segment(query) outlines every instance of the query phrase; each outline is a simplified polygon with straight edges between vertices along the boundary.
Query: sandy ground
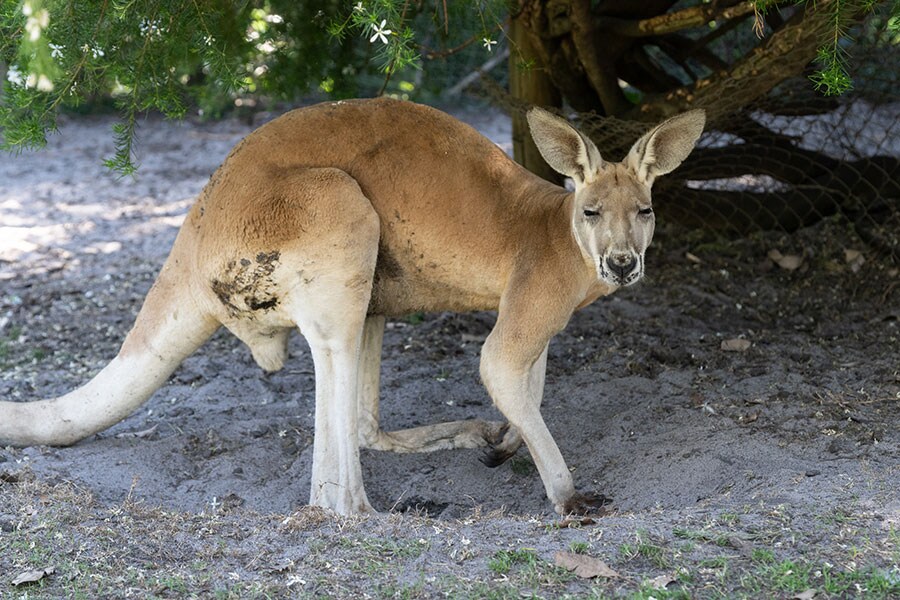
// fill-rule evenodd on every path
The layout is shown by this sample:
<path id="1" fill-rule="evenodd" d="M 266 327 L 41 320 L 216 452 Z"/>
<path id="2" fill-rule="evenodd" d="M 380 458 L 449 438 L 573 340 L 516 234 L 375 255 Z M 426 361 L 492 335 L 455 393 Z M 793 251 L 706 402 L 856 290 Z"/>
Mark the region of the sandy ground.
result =
<path id="1" fill-rule="evenodd" d="M 543 413 L 580 487 L 610 495 L 616 509 L 587 534 L 624 561 L 621 545 L 641 531 L 673 544 L 680 526 L 735 514 L 744 538 L 792 557 L 812 556 L 843 569 L 873 568 L 890 575 L 900 591 L 897 538 L 900 527 L 900 291 L 897 267 L 871 253 L 840 224 L 827 223 L 789 238 L 772 234 L 727 243 L 668 230 L 663 206 L 658 206 L 660 226 L 647 260 L 648 280 L 580 311 L 551 345 Z M 138 132 L 142 164 L 135 178 L 117 179 L 99 163 L 113 152 L 109 118 L 69 119 L 43 152 L 0 156 L 0 398 L 23 401 L 62 394 L 83 382 L 114 356 L 164 258 L 189 205 L 227 152 L 252 127 L 233 121 L 207 124 L 149 119 Z M 29 486 L 74 486 L 98 512 L 131 502 L 192 517 L 228 510 L 249 520 L 260 514 L 290 514 L 308 499 L 312 450 L 314 380 L 308 351 L 300 335 L 291 340 L 291 359 L 282 372 L 264 375 L 237 340 L 222 330 L 180 368 L 140 411 L 108 431 L 69 448 L 0 449 L 0 523 L 18 523 L 14 507 L 28 505 Z M 524 447 L 513 460 L 494 470 L 480 464 L 478 451 L 444 451 L 426 455 L 400 455 L 363 451 L 362 465 L 369 498 L 379 511 L 427 513 L 434 529 L 464 527 L 459 520 L 493 512 L 485 528 L 468 532 L 475 548 L 514 538 L 551 561 L 555 541 L 527 522 L 555 522 L 539 478 Z M 428 314 L 389 323 L 384 345 L 382 419 L 389 429 L 471 417 L 500 418 L 478 379 L 479 341 L 491 330 L 493 314 Z M 492 110 L 461 113 L 498 143 L 509 145 L 509 120 Z M 804 257 L 798 270 L 781 269 L 765 256 L 771 249 Z M 751 344 L 743 351 L 723 351 L 722 342 L 739 338 Z M 24 559 L 6 557 L 0 564 L 11 576 Z M 775 538 L 749 535 L 770 526 L 783 529 Z"/>

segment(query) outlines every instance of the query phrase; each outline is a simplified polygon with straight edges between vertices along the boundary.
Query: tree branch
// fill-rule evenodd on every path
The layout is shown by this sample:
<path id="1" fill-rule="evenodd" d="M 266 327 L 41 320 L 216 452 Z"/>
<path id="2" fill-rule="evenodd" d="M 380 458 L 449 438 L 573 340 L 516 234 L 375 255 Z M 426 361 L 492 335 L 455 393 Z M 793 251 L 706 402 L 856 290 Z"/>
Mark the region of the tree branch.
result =
<path id="1" fill-rule="evenodd" d="M 634 20 L 611 17 L 601 17 L 598 24 L 600 28 L 623 36 L 634 37 L 659 36 L 680 31 L 686 29 L 700 27 L 711 21 L 722 19 L 728 20 L 752 14 L 754 10 L 753 2 L 745 1 L 733 6 L 720 8 L 714 3 L 691 7 L 671 13 L 663 14 L 648 19 Z"/>
<path id="2" fill-rule="evenodd" d="M 779 83 L 802 72 L 808 63 L 815 57 L 819 43 L 831 26 L 831 0 L 827 0 L 809 6 L 792 17 L 785 27 L 771 36 L 759 47 L 748 53 L 728 70 L 718 72 L 711 76 L 668 93 L 649 98 L 625 116 L 634 120 L 651 121 L 660 120 L 691 108 L 703 107 L 707 109 L 708 120 L 713 122 L 722 115 L 729 114 L 765 95 Z"/>

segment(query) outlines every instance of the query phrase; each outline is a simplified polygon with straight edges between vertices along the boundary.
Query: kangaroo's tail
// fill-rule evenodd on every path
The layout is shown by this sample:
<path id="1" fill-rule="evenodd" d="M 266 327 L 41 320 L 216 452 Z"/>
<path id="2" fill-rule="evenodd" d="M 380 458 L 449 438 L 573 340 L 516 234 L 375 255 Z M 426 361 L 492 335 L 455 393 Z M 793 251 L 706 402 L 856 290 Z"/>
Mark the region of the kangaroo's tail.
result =
<path id="1" fill-rule="evenodd" d="M 216 331 L 220 323 L 199 306 L 196 297 L 191 293 L 189 277 L 184 277 L 189 261 L 179 260 L 174 249 L 160 275 L 148 294 L 132 329 L 127 336 L 117 356 L 92 379 L 80 388 L 57 398 L 32 402 L 0 402 L 0 445 L 26 446 L 39 444 L 68 445 L 107 428 L 125 418 L 150 397 L 189 354 L 193 352 Z"/>

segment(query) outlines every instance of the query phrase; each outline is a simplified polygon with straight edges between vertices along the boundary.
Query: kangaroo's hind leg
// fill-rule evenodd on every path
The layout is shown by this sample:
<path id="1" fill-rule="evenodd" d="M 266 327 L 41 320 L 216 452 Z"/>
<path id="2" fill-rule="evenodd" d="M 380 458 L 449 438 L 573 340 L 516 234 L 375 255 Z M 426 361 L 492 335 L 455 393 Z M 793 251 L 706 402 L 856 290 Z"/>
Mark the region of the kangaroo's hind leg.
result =
<path id="1" fill-rule="evenodd" d="M 358 391 L 359 395 L 359 443 L 366 448 L 404 453 L 427 452 L 444 449 L 484 447 L 502 438 L 507 429 L 506 423 L 485 421 L 480 419 L 462 420 L 393 431 L 382 431 L 379 422 L 379 392 L 380 370 L 384 324 L 385 319 L 381 316 L 368 316 L 365 323 L 360 362 Z"/>
<path id="2" fill-rule="evenodd" d="M 315 402 L 315 425 L 310 504 L 326 507 L 343 514 L 373 511 L 364 488 L 359 457 L 357 392 L 360 355 L 364 324 L 370 300 L 380 231 L 378 215 L 355 181 L 344 172 L 333 169 L 310 169 L 293 189 L 306 191 L 302 198 L 308 213 L 316 217 L 305 225 L 310 235 L 299 236 L 295 245 L 281 255 L 290 266 L 295 278 L 286 299 L 286 310 L 307 340 L 313 357 L 316 379 Z M 317 184 L 312 190 L 302 184 L 308 181 Z"/>

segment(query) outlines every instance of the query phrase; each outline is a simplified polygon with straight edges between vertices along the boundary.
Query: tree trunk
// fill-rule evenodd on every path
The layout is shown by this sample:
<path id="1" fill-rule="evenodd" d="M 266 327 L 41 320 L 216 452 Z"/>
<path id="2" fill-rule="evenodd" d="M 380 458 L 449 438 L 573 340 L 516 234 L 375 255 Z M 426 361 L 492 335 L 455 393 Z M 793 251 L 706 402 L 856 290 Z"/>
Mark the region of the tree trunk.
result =
<path id="1" fill-rule="evenodd" d="M 532 105 L 548 107 L 561 107 L 561 96 L 551 80 L 544 65 L 535 49 L 527 29 L 523 22 L 530 14 L 526 9 L 511 21 L 509 32 L 512 49 L 509 60 L 509 80 L 510 92 L 513 97 Z M 525 116 L 520 112 L 514 112 L 512 120 L 512 135 L 514 159 L 530 171 L 552 182 L 562 183 L 562 176 L 554 171 L 544 160 L 531 137 Z"/>

